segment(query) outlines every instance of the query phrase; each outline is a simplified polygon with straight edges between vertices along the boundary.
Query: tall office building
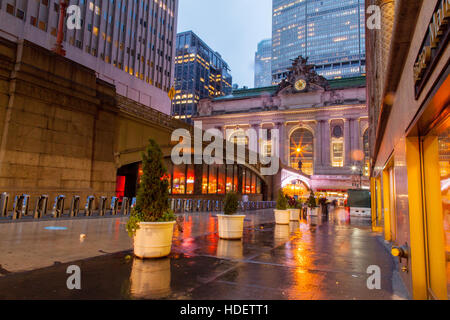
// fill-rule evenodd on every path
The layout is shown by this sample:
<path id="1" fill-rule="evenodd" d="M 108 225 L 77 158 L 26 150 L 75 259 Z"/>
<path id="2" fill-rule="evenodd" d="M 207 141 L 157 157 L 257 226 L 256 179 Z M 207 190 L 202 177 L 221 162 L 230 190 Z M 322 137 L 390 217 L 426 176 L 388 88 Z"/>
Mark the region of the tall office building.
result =
<path id="1" fill-rule="evenodd" d="M 316 72 L 329 79 L 333 79 L 365 75 L 365 13 L 364 0 L 273 0 L 272 49 L 272 80 L 274 84 L 279 83 L 286 75 L 287 70 L 292 64 L 292 60 L 301 55 L 309 58 L 309 64 L 316 64 Z"/>
<path id="2" fill-rule="evenodd" d="M 170 115 L 170 100 L 167 94 L 172 85 L 173 75 L 173 58 L 175 51 L 174 45 L 176 33 L 178 0 L 100 0 L 95 1 L 83 0 L 69 0 L 68 4 L 78 6 L 80 13 L 80 28 L 70 30 L 64 24 L 64 40 L 63 45 L 66 52 L 66 57 L 74 61 L 98 72 L 100 78 L 115 85 L 117 93 Z M 5 0 L 0 2 L 0 36 L 15 41 L 25 39 L 48 49 L 52 49 L 56 41 L 60 9 L 58 0 Z"/>
<path id="3" fill-rule="evenodd" d="M 200 99 L 208 97 L 216 97 L 230 94 L 232 90 L 232 78 L 228 64 L 224 61 L 219 53 L 214 51 L 199 38 L 196 34 L 190 31 L 177 34 L 175 65 L 175 80 L 174 84 L 176 92 L 175 98 L 172 103 L 172 115 L 180 119 L 190 122 L 191 117 L 197 113 L 197 105 Z"/>
<path id="4" fill-rule="evenodd" d="M 272 49 L 272 39 L 267 39 L 262 41 L 258 44 L 258 48 L 255 57 L 255 79 L 254 84 L 255 88 L 262 87 L 270 86 L 272 83 L 271 69 Z"/>

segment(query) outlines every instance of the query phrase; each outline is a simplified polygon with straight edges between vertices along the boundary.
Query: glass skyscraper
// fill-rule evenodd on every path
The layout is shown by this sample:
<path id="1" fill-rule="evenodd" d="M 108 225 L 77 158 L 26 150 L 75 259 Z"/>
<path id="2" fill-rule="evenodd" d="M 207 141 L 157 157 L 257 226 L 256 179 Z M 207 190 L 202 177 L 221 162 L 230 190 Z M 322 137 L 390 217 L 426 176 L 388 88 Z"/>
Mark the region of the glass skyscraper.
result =
<path id="1" fill-rule="evenodd" d="M 191 122 L 191 117 L 197 113 L 197 105 L 200 99 L 210 97 L 212 98 L 230 94 L 232 90 L 232 78 L 228 64 L 224 61 L 219 53 L 214 51 L 207 45 L 192 31 L 177 34 L 175 65 L 175 97 L 172 103 L 172 115 L 187 122 Z"/>
<path id="2" fill-rule="evenodd" d="M 272 83 L 271 69 L 272 47 L 272 39 L 267 39 L 262 41 L 258 44 L 258 48 L 255 57 L 255 77 L 254 84 L 255 88 L 270 86 Z"/>
<path id="3" fill-rule="evenodd" d="M 328 79 L 333 79 L 365 75 L 365 17 L 364 0 L 273 0 L 272 53 L 272 84 L 277 84 L 285 77 L 287 70 L 292 64 L 291 60 L 301 55 L 309 58 L 309 63 L 317 65 L 316 72 Z"/>

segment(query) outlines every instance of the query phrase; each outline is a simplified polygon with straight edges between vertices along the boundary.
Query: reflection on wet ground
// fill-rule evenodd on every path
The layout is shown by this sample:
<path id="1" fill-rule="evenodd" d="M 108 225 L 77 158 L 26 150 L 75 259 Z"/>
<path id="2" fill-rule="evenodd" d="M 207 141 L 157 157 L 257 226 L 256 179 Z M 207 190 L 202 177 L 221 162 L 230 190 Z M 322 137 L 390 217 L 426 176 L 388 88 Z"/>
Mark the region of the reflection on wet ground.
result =
<path id="1" fill-rule="evenodd" d="M 284 226 L 274 224 L 271 209 L 248 215 L 243 241 L 219 240 L 217 233 L 217 218 L 208 214 L 189 214 L 184 217 L 184 232 L 175 231 L 172 254 L 169 258 L 143 261 L 132 257 L 131 251 L 97 257 L 27 272 L 7 274 L 0 278 L 0 299 L 225 299 L 229 300 L 242 299 L 258 300 L 277 299 L 392 299 L 392 260 L 370 229 L 370 220 L 350 218 L 343 209 L 330 214 L 329 218 L 314 218 Z M 68 276 L 66 272 L 67 265 L 80 265 L 82 290 L 68 290 L 66 284 Z M 366 269 L 371 265 L 378 265 L 382 271 L 381 290 L 368 290 Z"/>

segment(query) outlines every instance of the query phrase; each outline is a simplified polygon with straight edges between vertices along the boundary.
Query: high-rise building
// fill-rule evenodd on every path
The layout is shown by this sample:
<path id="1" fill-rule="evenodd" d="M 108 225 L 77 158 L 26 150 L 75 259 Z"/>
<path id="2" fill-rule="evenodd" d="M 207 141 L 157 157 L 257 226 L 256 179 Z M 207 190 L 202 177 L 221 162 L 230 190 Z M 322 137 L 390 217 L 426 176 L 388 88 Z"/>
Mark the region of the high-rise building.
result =
<path id="1" fill-rule="evenodd" d="M 262 41 L 258 44 L 258 48 L 255 54 L 255 77 L 254 84 L 255 88 L 270 86 L 272 85 L 271 65 L 272 53 L 272 39 L 267 39 Z"/>
<path id="2" fill-rule="evenodd" d="M 66 57 L 74 61 L 98 72 L 100 78 L 115 85 L 116 91 L 120 94 L 170 115 L 170 100 L 167 94 L 172 85 L 173 75 L 173 58 L 175 51 L 174 45 L 176 33 L 178 0 L 115 0 L 105 1 L 69 0 L 69 6 L 75 5 L 80 14 L 79 27 L 68 29 L 67 24 L 64 25 L 64 38 L 63 45 L 66 52 Z M 51 50 L 55 45 L 60 11 L 59 0 L 22 0 L 16 1 L 8 0 L 0 2 L 0 35 L 14 41 L 25 39 Z M 75 22 L 73 12 L 69 12 L 68 20 Z"/>
<path id="3" fill-rule="evenodd" d="M 229 66 L 222 58 L 220 54 L 214 51 L 194 33 L 190 31 L 177 34 L 175 65 L 175 80 L 174 84 L 176 92 L 175 98 L 172 103 L 172 115 L 180 119 L 190 122 L 191 117 L 197 113 L 197 105 L 200 99 L 208 97 L 216 97 L 230 94 L 232 90 L 232 79 Z"/>
<path id="4" fill-rule="evenodd" d="M 307 63 L 316 65 L 315 71 L 328 79 L 335 79 L 365 75 L 365 13 L 364 0 L 273 0 L 272 47 L 272 84 L 278 84 L 287 74 L 287 69 L 292 65 L 292 60 L 301 55 L 310 59 Z"/>

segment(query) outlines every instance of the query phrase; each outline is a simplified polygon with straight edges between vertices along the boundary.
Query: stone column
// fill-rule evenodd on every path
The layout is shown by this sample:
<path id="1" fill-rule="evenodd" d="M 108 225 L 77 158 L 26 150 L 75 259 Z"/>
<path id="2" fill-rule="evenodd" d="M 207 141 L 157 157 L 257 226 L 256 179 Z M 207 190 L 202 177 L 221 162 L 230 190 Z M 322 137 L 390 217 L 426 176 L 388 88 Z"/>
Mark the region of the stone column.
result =
<path id="1" fill-rule="evenodd" d="M 323 142 L 322 149 L 323 150 L 322 155 L 323 155 L 322 160 L 322 165 L 325 167 L 329 167 L 331 166 L 330 147 L 330 121 L 324 119 L 323 124 L 323 134 L 322 138 Z"/>
<path id="2" fill-rule="evenodd" d="M 345 150 L 344 165 L 345 167 L 351 165 L 351 148 L 350 129 L 350 119 L 344 119 L 344 152 Z"/>
<path id="3" fill-rule="evenodd" d="M 288 139 L 286 137 L 286 132 L 285 123 L 283 122 L 276 122 L 276 127 L 279 131 L 279 155 L 280 159 L 284 164 L 288 164 L 287 160 L 289 155 L 287 154 L 286 153 L 286 147 L 289 143 Z"/>
<path id="4" fill-rule="evenodd" d="M 261 147 L 260 136 L 260 132 L 261 124 L 257 123 L 259 124 L 253 124 L 251 125 L 252 129 L 254 129 L 256 133 L 256 145 L 254 147 L 256 148 L 252 151 L 254 151 L 258 154 L 260 153 Z"/>
<path id="5" fill-rule="evenodd" d="M 322 121 L 318 121 L 316 126 L 315 139 L 316 142 L 315 153 L 314 167 L 322 167 L 322 144 L 323 146 L 322 139 L 322 130 L 323 124 L 322 126 Z"/>

